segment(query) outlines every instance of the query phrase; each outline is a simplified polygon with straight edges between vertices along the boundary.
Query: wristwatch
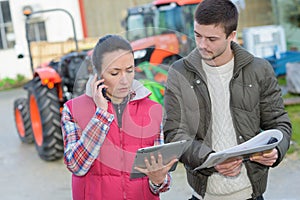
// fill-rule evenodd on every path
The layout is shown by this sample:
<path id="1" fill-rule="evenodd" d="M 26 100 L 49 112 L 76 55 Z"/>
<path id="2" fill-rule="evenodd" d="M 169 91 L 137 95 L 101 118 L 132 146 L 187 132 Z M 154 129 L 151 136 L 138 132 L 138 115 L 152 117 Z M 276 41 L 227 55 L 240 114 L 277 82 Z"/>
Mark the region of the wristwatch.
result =
<path id="1" fill-rule="evenodd" d="M 155 189 L 159 189 L 162 185 L 164 183 L 159 184 L 155 184 L 150 180 L 149 179 L 149 184 Z"/>

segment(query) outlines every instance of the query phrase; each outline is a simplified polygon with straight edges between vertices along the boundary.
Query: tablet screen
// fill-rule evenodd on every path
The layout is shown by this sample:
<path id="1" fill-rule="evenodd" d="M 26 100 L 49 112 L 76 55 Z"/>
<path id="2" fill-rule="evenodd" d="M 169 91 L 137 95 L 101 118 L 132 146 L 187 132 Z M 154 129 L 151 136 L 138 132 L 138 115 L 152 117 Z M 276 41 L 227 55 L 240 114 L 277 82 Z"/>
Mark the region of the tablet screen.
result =
<path id="1" fill-rule="evenodd" d="M 161 153 L 163 160 L 163 164 L 165 165 L 175 158 L 180 158 L 186 146 L 187 142 L 186 140 L 182 140 L 182 141 L 173 142 L 160 145 L 143 148 L 141 148 L 137 150 L 134 162 L 130 176 L 131 179 L 136 178 L 140 178 L 146 176 L 146 175 L 134 169 L 135 166 L 142 168 L 146 168 L 145 162 L 144 161 L 145 157 L 149 160 L 150 160 L 150 156 L 153 155 L 157 158 L 158 157 L 158 153 Z M 169 171 L 173 171 L 176 169 L 177 163 L 175 163 Z"/>

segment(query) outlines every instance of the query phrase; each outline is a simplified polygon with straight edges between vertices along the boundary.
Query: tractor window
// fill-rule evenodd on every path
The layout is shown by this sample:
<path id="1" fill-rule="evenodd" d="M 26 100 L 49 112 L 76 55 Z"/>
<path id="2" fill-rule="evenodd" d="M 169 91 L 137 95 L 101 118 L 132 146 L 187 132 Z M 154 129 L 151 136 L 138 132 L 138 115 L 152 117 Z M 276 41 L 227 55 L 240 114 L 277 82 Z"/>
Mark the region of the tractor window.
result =
<path id="1" fill-rule="evenodd" d="M 127 31 L 131 32 L 126 34 L 128 35 L 128 40 L 131 41 L 136 40 L 140 38 L 145 37 L 144 34 L 144 17 L 141 15 L 130 15 L 127 20 Z"/>
<path id="2" fill-rule="evenodd" d="M 158 13 L 156 9 L 148 8 L 147 7 L 145 11 L 138 14 L 129 15 L 127 19 L 127 28 L 128 32 L 127 33 L 127 37 L 130 41 L 155 35 L 156 32 L 154 27 L 157 27 L 157 23 L 158 21 L 157 19 Z"/>
<path id="3" fill-rule="evenodd" d="M 176 6 L 176 4 L 174 5 L 170 4 L 172 5 L 164 6 L 162 6 L 158 9 L 160 10 L 159 15 L 159 27 L 164 29 L 168 29 L 165 31 L 170 31 L 175 30 L 173 31 L 183 32 L 184 30 L 184 25 L 182 13 L 182 7 Z"/>
<path id="4" fill-rule="evenodd" d="M 169 4 L 171 5 L 161 6 L 159 8 L 159 27 L 161 28 L 168 29 L 164 31 L 167 31 L 174 30 L 187 35 L 190 37 L 193 37 L 193 22 L 194 22 L 193 18 L 194 12 L 197 6 L 197 4 L 192 4 L 181 6 L 179 6 L 175 4 Z"/>
<path id="5" fill-rule="evenodd" d="M 190 5 L 186 5 L 182 7 L 182 11 L 184 20 L 185 27 L 184 25 L 184 33 L 188 35 L 188 37 L 193 38 L 194 36 L 194 13 L 197 6 L 197 4 L 192 4 Z"/>
<path id="6" fill-rule="evenodd" d="M 128 17 L 128 30 L 136 29 L 138 28 L 142 28 L 144 26 L 143 23 L 143 16 L 141 15 L 132 15 Z"/>
<path id="7" fill-rule="evenodd" d="M 155 27 L 157 27 L 156 18 L 157 14 L 155 10 L 152 10 L 152 12 L 149 12 L 144 15 L 144 20 L 145 32 L 145 36 L 147 37 L 154 36 L 156 33 Z"/>

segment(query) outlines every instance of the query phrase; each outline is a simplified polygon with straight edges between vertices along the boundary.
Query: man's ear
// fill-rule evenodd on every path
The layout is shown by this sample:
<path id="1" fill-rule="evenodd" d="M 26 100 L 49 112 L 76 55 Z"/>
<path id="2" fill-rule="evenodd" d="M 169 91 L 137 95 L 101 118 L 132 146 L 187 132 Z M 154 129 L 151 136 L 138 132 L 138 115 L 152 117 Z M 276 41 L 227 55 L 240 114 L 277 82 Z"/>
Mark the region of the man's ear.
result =
<path id="1" fill-rule="evenodd" d="M 230 35 L 228 37 L 229 40 L 232 41 L 237 42 L 237 31 L 232 31 Z"/>

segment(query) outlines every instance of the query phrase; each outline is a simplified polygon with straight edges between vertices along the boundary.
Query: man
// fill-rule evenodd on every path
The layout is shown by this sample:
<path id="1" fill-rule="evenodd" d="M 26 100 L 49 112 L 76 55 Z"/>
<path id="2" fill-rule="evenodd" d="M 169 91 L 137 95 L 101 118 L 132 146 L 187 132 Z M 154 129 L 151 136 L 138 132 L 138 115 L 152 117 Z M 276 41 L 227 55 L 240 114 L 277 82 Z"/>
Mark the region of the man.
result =
<path id="1" fill-rule="evenodd" d="M 263 194 L 266 189 L 268 173 L 269 168 L 277 166 L 281 161 L 289 147 L 291 132 L 291 124 L 287 114 L 284 109 L 283 101 L 279 87 L 271 65 L 267 61 L 253 56 L 234 42 L 236 35 L 238 12 L 234 4 L 229 0 L 206 0 L 199 4 L 195 12 L 194 23 L 194 33 L 197 46 L 188 56 L 174 63 L 169 71 L 165 97 L 165 121 L 164 130 L 166 142 L 171 142 L 184 139 L 189 140 L 191 144 L 179 160 L 184 163 L 187 173 L 188 184 L 194 189 L 192 199 L 220 199 L 224 200 L 263 199 Z M 251 156 L 249 160 L 243 162 L 241 158 L 226 161 L 211 168 L 199 170 L 193 170 L 204 162 L 210 153 L 220 151 L 247 141 L 262 131 L 262 130 L 277 129 L 283 133 L 283 139 L 277 147 L 268 152 L 261 152 L 257 155 Z"/>

